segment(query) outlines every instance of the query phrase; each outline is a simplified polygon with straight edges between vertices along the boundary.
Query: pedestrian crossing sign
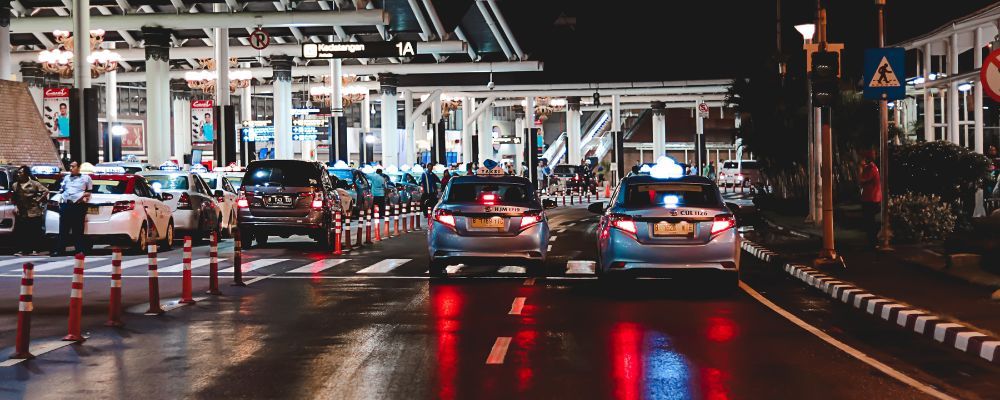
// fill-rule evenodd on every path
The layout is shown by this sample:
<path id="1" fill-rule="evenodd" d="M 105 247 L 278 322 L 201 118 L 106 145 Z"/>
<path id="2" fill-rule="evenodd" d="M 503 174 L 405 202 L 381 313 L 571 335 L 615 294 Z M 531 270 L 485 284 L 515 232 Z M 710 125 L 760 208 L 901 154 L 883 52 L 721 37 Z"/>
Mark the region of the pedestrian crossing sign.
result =
<path id="1" fill-rule="evenodd" d="M 871 100 L 896 100 L 905 97 L 905 86 L 903 77 L 905 77 L 905 50 L 901 48 L 874 48 L 865 50 L 864 98 Z"/>

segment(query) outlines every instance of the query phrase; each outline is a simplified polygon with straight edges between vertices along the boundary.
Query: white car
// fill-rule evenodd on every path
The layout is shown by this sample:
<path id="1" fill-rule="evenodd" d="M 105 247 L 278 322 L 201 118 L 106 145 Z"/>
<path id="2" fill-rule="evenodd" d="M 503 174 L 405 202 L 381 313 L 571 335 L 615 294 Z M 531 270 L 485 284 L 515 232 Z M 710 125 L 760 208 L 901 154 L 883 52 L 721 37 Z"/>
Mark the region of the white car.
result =
<path id="1" fill-rule="evenodd" d="M 165 193 L 162 197 L 153 191 L 140 176 L 122 174 L 96 174 L 91 176 L 93 183 L 93 191 L 89 201 L 84 231 L 87 238 L 91 243 L 129 246 L 135 253 L 144 253 L 150 240 L 157 241 L 164 249 L 169 249 L 174 239 L 174 223 L 170 207 L 165 204 L 163 200 L 170 200 L 173 196 Z M 47 235 L 55 235 L 59 233 L 60 216 L 58 212 L 61 196 L 57 194 L 50 198 L 45 224 Z"/>
<path id="2" fill-rule="evenodd" d="M 223 218 L 221 222 L 223 228 L 225 232 L 231 235 L 233 229 L 237 228 L 237 210 L 236 206 L 237 194 L 237 190 L 223 173 L 213 172 L 203 172 L 198 174 L 205 182 L 214 195 L 218 195 L 220 190 L 222 195 L 221 197 L 216 196 L 216 199 L 222 212 Z"/>
<path id="3" fill-rule="evenodd" d="M 761 182 L 761 177 L 758 162 L 754 160 L 744 160 L 740 161 L 734 160 L 727 160 L 723 162 L 718 174 L 718 184 L 725 187 L 732 186 L 734 187 L 739 186 L 748 187 Z"/>
<path id="4" fill-rule="evenodd" d="M 157 193 L 169 193 L 173 198 L 165 201 L 172 211 L 177 230 L 186 235 L 191 235 L 195 242 L 199 242 L 209 237 L 213 231 L 221 234 L 221 222 L 225 219 L 219 202 L 215 197 L 222 197 L 222 193 L 214 193 L 198 174 L 173 168 L 161 167 L 161 170 L 145 171 L 138 174 L 145 178 L 147 184 Z"/>

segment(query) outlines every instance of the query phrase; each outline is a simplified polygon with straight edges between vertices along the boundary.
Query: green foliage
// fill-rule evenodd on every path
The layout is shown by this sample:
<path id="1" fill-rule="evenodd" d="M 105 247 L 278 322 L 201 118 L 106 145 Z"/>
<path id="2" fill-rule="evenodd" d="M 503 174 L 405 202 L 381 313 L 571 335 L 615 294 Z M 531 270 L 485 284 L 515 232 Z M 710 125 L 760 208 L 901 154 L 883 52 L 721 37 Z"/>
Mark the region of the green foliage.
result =
<path id="1" fill-rule="evenodd" d="M 902 145 L 892 149 L 891 164 L 889 175 L 891 193 L 898 194 L 910 192 L 939 195 L 944 202 L 953 203 L 961 199 L 969 199 L 989 176 L 990 161 L 986 156 L 946 141 L 934 141 Z"/>
<path id="2" fill-rule="evenodd" d="M 926 240 L 942 240 L 955 230 L 957 218 L 952 211 L 950 204 L 943 202 L 941 196 L 907 192 L 907 193 L 890 197 L 888 204 L 894 240 L 898 242 L 922 242 Z"/>

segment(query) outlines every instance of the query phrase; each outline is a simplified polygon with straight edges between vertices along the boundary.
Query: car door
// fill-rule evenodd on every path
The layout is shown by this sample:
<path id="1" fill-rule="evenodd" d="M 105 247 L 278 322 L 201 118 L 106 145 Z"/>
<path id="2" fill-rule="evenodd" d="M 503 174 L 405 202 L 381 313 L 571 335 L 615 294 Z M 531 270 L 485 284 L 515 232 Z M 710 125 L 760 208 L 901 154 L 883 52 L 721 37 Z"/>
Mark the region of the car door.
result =
<path id="1" fill-rule="evenodd" d="M 201 177 L 196 174 L 192 174 L 191 177 L 194 183 L 198 197 L 200 198 L 200 208 L 204 219 L 210 221 L 214 221 L 215 223 L 209 225 L 214 226 L 219 223 L 218 218 L 219 208 L 218 203 L 215 199 L 211 190 Z"/>
<path id="2" fill-rule="evenodd" d="M 135 202 L 143 209 L 147 225 L 150 225 L 150 233 L 155 232 L 157 239 L 161 238 L 166 235 L 166 230 L 167 224 L 162 217 L 164 213 L 161 202 L 155 199 L 155 195 L 152 190 L 145 183 L 144 179 L 139 178 L 135 180 L 133 191 L 135 194 Z"/>

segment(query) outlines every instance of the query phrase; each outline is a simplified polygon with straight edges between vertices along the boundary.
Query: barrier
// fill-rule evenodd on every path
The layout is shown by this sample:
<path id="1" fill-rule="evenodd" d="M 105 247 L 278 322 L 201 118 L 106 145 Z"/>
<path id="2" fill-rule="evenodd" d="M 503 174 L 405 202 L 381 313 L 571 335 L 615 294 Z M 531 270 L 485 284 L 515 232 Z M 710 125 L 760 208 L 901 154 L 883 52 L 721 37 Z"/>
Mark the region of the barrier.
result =
<path id="1" fill-rule="evenodd" d="M 402 221 L 401 222 L 401 231 L 406 234 L 409 230 L 408 225 L 409 207 L 404 203 L 400 203 L 400 207 L 402 211 L 401 216 Z"/>
<path id="2" fill-rule="evenodd" d="M 399 225 L 400 221 L 399 220 L 400 209 L 399 204 L 395 204 L 393 205 L 394 213 L 393 211 L 394 229 L 394 236 L 399 236 L 400 234 Z"/>
<path id="3" fill-rule="evenodd" d="M 413 203 L 416 210 L 415 217 L 414 222 L 415 220 L 415 229 L 420 231 L 421 227 L 421 226 L 420 222 L 423 216 L 423 212 L 422 212 L 420 204 L 417 200 L 411 203 Z"/>
<path id="4" fill-rule="evenodd" d="M 377 205 L 375 205 L 374 212 L 374 220 L 373 224 L 374 230 L 374 242 L 381 242 L 381 222 L 380 207 Z"/>
<path id="5" fill-rule="evenodd" d="M 122 253 L 120 248 L 113 247 L 111 280 L 109 302 L 109 313 L 108 320 L 104 326 L 119 327 L 124 325 L 121 319 L 122 309 L 121 297 L 122 283 L 121 274 L 122 276 Z"/>
<path id="6" fill-rule="evenodd" d="M 148 280 L 149 306 L 144 315 L 160 315 L 164 313 L 160 305 L 159 298 L 158 275 L 157 246 L 156 244 L 149 244 L 147 248 L 148 262 Z"/>
<path id="7" fill-rule="evenodd" d="M 373 244 L 372 239 L 372 234 L 371 230 L 372 226 L 372 213 L 368 213 L 364 223 L 365 233 L 365 244 L 369 245 Z"/>
<path id="8" fill-rule="evenodd" d="M 34 357 L 29 350 L 30 336 L 31 314 L 33 310 L 33 271 L 34 265 L 31 263 L 25 263 L 22 267 L 22 275 L 18 309 L 17 326 L 15 346 L 15 351 L 10 358 L 15 359 L 29 359 Z"/>
<path id="9" fill-rule="evenodd" d="M 230 286 L 236 286 L 241 287 L 246 286 L 242 279 L 242 260 L 241 239 L 241 235 L 237 235 L 234 239 L 233 268 L 233 281 Z M 216 248 L 216 255 L 217 253 L 217 246 Z"/>
<path id="10" fill-rule="evenodd" d="M 413 201 L 409 202 L 410 214 L 410 230 L 413 231 L 417 229 L 417 206 L 416 208 Z"/>
<path id="11" fill-rule="evenodd" d="M 195 303 L 192 297 L 192 272 L 191 268 L 192 258 L 192 246 L 190 236 L 184 236 L 183 254 L 182 287 L 182 294 L 181 299 L 179 302 L 183 304 L 191 304 Z M 212 236 L 211 240 L 214 244 L 216 241 L 216 233 L 212 231 Z"/>
<path id="12" fill-rule="evenodd" d="M 210 251 L 209 290 L 206 292 L 211 295 L 220 295 L 222 294 L 219 288 L 218 279 L 218 242 L 217 237 L 213 231 L 210 244 Z M 239 242 L 239 229 L 233 231 L 233 236 L 235 241 Z M 185 243 L 187 243 L 188 237 L 185 238 Z M 234 274 L 236 273 L 234 268 Z"/>
<path id="13" fill-rule="evenodd" d="M 389 204 L 385 208 L 385 217 L 384 221 L 385 225 L 385 238 L 390 238 L 392 233 L 391 230 L 392 212 L 392 208 Z"/>
<path id="14" fill-rule="evenodd" d="M 343 255 L 342 246 L 342 214 L 339 210 L 335 214 L 335 234 L 334 255 Z"/>
<path id="15" fill-rule="evenodd" d="M 69 313 L 68 334 L 61 340 L 68 341 L 82 342 L 86 340 L 81 334 L 82 303 L 84 264 L 84 253 L 77 253 L 75 256 L 75 261 L 71 286 Z"/>
<path id="16" fill-rule="evenodd" d="M 362 239 L 364 220 L 365 222 L 365 210 L 359 210 L 359 217 L 357 227 L 357 236 L 356 247 L 362 247 L 363 243 Z"/>

